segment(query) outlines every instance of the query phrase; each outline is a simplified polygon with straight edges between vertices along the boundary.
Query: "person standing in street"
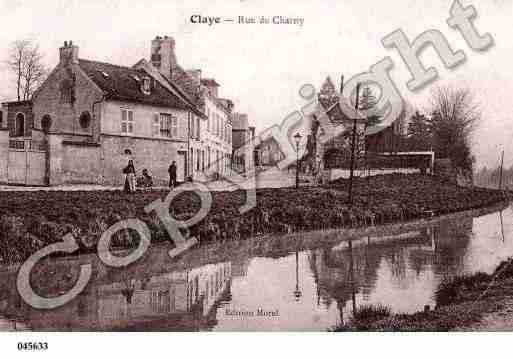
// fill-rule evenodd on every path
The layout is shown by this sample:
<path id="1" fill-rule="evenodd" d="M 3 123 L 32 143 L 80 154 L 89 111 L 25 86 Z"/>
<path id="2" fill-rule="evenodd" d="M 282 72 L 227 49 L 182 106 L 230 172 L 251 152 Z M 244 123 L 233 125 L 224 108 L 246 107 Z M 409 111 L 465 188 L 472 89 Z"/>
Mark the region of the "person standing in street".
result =
<path id="1" fill-rule="evenodd" d="M 169 188 L 173 188 L 176 187 L 177 172 L 176 161 L 173 161 L 171 165 L 170 165 L 168 169 L 169 177 Z"/>
<path id="2" fill-rule="evenodd" d="M 135 168 L 133 162 L 134 161 L 130 159 L 128 162 L 128 165 L 124 168 L 123 172 L 125 175 L 124 189 L 125 193 L 128 193 L 135 192 Z"/>

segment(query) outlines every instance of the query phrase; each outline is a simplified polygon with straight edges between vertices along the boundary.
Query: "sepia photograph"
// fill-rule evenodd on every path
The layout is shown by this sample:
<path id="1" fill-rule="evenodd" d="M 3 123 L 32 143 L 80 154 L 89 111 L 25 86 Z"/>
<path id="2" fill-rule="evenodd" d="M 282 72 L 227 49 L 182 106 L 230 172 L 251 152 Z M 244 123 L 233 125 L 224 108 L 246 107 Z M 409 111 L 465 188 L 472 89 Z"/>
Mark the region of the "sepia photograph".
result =
<path id="1" fill-rule="evenodd" d="M 68 337 L 82 346 L 87 337 L 68 333 L 102 333 L 82 350 L 94 350 L 96 341 L 114 337 L 127 344 L 139 338 L 174 340 L 169 332 L 189 333 L 192 346 L 202 347 L 203 332 L 220 332 L 229 345 L 231 332 L 264 333 L 279 342 L 276 332 L 302 334 L 298 341 L 308 341 L 317 331 L 339 343 L 357 333 L 366 332 L 370 343 L 390 333 L 437 333 L 432 344 L 446 332 L 513 332 L 513 125 L 511 111 L 513 88 L 512 0 L 393 0 L 389 1 L 195 0 L 58 0 L 40 1 L 8 0 L 0 2 L 0 299 L 0 334 L 14 358 L 27 352 L 56 355 Z M 259 335 L 248 337 L 248 345 L 257 346 Z"/>

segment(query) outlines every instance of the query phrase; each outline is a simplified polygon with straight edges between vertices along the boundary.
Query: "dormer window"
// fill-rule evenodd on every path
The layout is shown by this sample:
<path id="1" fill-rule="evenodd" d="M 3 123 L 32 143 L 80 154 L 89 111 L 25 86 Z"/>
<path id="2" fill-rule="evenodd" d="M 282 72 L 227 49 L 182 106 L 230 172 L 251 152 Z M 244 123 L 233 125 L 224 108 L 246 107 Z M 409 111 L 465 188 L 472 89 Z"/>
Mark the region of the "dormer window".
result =
<path id="1" fill-rule="evenodd" d="M 142 80 L 142 92 L 147 95 L 149 95 L 151 91 L 151 79 L 148 77 L 144 77 Z"/>

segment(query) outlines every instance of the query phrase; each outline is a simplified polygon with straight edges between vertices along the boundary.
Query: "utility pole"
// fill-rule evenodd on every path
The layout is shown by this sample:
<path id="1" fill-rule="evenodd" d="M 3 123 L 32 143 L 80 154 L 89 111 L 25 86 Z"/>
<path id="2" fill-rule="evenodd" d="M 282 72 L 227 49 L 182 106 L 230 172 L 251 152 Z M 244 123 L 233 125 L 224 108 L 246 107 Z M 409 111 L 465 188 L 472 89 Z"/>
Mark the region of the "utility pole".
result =
<path id="1" fill-rule="evenodd" d="M 503 168 L 504 150 L 502 150 L 501 155 L 501 159 L 499 173 L 499 190 L 502 190 L 502 186 Z"/>
<path id="2" fill-rule="evenodd" d="M 352 207 L 352 194 L 353 180 L 354 172 L 355 152 L 354 154 L 356 137 L 357 123 L 357 115 L 359 103 L 359 97 L 360 83 L 358 83 L 356 89 L 355 113 L 355 115 L 353 126 L 352 138 L 351 149 L 350 169 L 349 188 L 348 192 L 349 196 L 349 206 Z"/>
<path id="3" fill-rule="evenodd" d="M 354 265 L 353 253 L 352 240 L 350 237 L 348 241 L 348 246 L 350 255 L 350 259 L 349 268 L 350 273 L 351 291 L 352 305 L 353 317 L 356 313 L 356 305 L 355 286 Z"/>

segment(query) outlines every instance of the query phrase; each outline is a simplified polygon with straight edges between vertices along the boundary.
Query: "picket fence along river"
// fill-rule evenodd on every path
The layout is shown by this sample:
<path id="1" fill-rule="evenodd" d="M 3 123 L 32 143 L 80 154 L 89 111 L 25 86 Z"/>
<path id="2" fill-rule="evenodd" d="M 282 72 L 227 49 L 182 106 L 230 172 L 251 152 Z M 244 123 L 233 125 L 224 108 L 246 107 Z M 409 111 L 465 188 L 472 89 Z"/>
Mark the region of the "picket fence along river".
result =
<path id="1" fill-rule="evenodd" d="M 492 272 L 500 262 L 513 254 L 513 208 L 508 208 L 477 217 L 471 215 L 421 224 L 390 235 L 354 237 L 350 243 L 342 238 L 338 245 L 258 257 L 245 256 L 183 269 L 167 271 L 156 265 L 167 249 L 158 249 L 148 255 L 151 257 L 124 270 L 116 270 L 102 266 L 98 260 L 94 267 L 93 279 L 84 292 L 65 306 L 52 310 L 37 310 L 26 305 L 15 292 L 15 269 L 8 267 L 1 268 L 0 330 L 214 330 L 218 331 L 249 330 L 307 330 L 324 331 L 350 318 L 353 306 L 368 304 L 386 304 L 395 312 L 411 313 L 422 310 L 425 305 L 434 306 L 434 291 L 442 280 L 456 275 L 479 271 Z M 36 274 L 48 279 L 39 281 L 43 292 L 58 295 L 58 290 L 52 287 L 52 280 L 60 275 L 72 281 L 82 258 L 65 258 L 40 264 Z"/>

